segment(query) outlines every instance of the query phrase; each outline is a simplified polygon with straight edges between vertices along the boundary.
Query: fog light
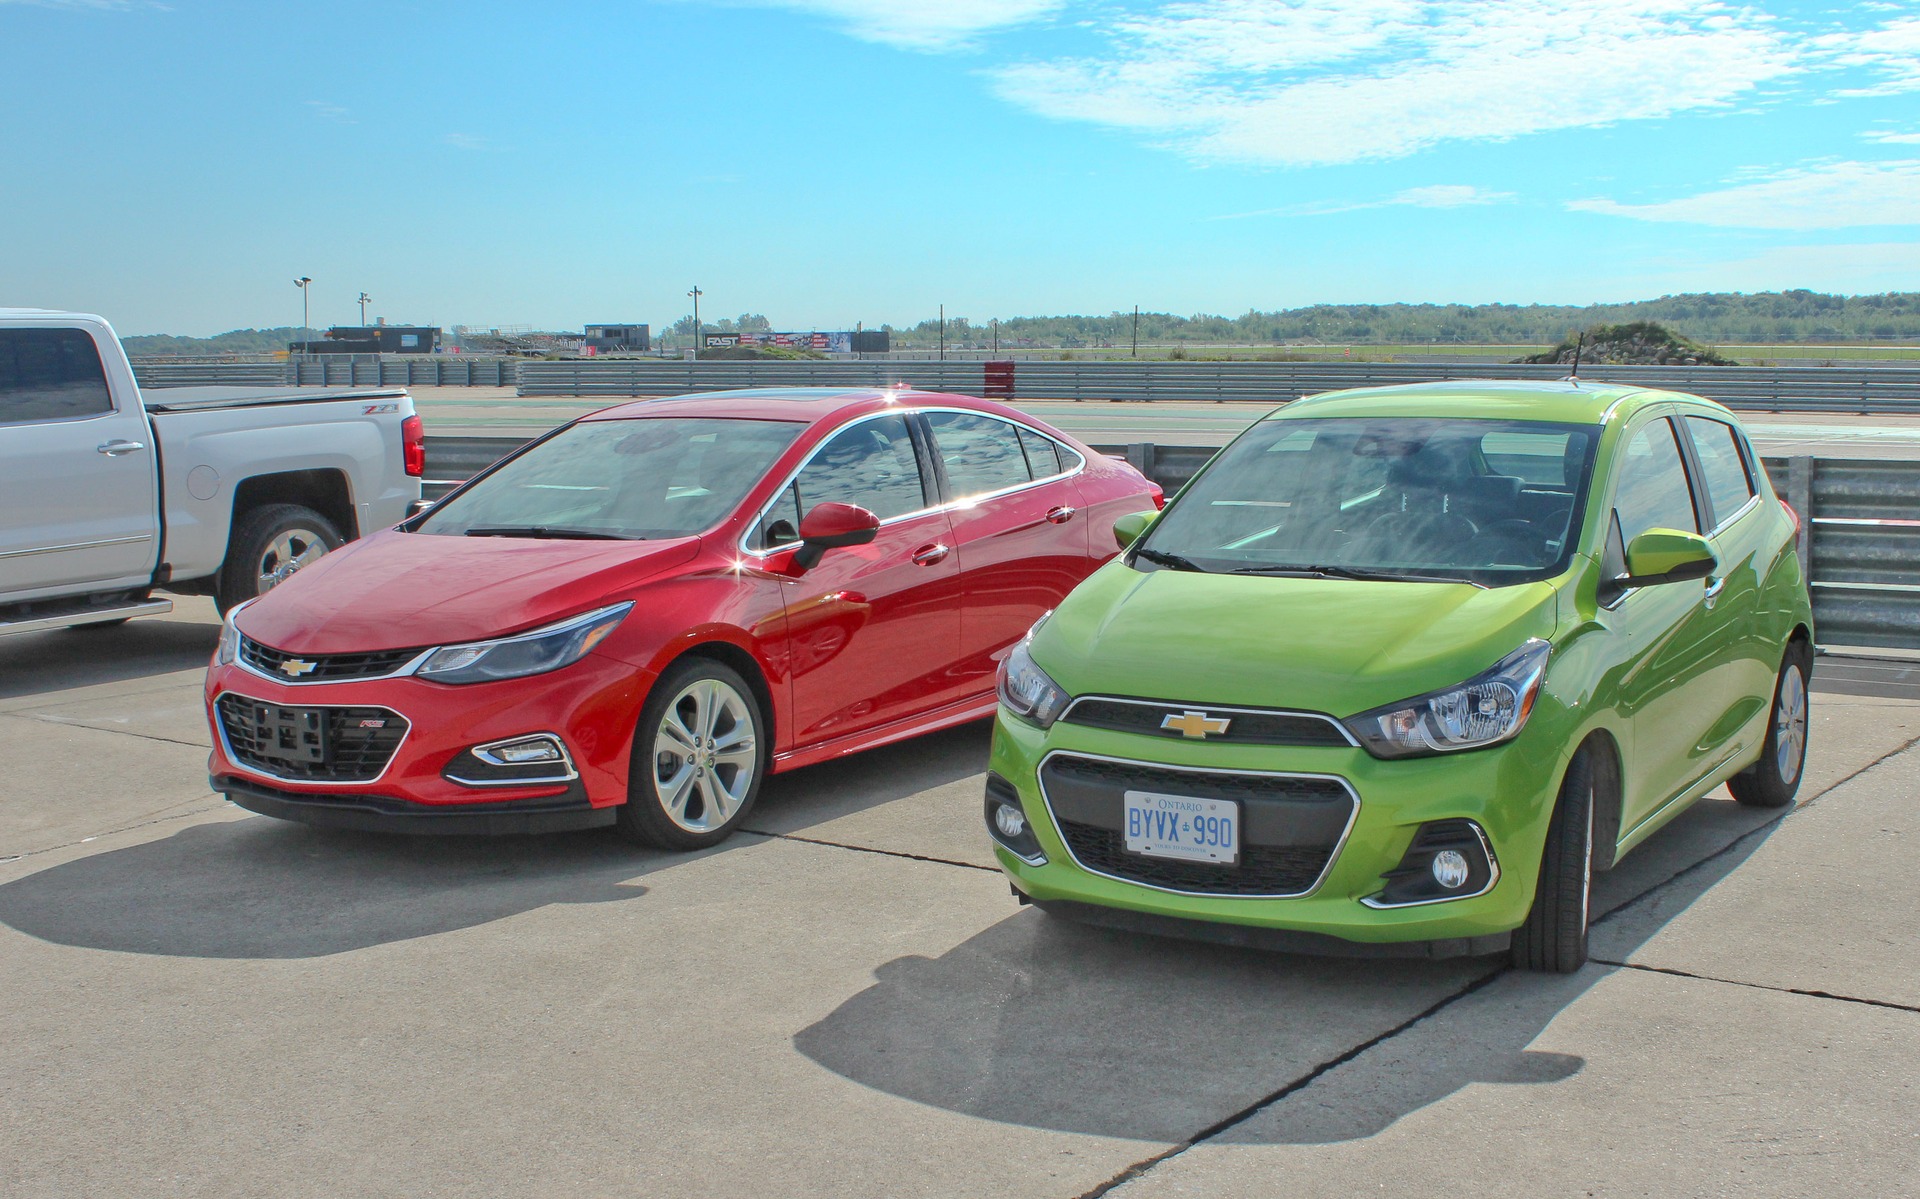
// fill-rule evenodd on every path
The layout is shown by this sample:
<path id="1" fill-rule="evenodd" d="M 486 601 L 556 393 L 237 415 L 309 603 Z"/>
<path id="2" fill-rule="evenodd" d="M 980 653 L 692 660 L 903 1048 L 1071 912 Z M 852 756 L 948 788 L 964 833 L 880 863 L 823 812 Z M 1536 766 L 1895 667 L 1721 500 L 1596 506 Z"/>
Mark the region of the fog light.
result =
<path id="1" fill-rule="evenodd" d="M 565 756 L 557 742 L 545 735 L 512 741 L 496 743 L 474 749 L 474 755 L 483 761 L 498 765 L 523 765 L 563 761 Z"/>
<path id="2" fill-rule="evenodd" d="M 1431 868 L 1434 879 L 1440 886 L 1449 890 L 1457 890 L 1466 883 L 1470 872 L 1469 863 L 1463 854 L 1454 850 L 1443 850 L 1433 857 Z"/>
<path id="3" fill-rule="evenodd" d="M 995 825 L 1000 833 L 1007 838 L 1018 838 L 1026 831 L 1026 824 L 1023 813 L 1011 807 L 1001 804 L 996 806 L 994 814 Z"/>

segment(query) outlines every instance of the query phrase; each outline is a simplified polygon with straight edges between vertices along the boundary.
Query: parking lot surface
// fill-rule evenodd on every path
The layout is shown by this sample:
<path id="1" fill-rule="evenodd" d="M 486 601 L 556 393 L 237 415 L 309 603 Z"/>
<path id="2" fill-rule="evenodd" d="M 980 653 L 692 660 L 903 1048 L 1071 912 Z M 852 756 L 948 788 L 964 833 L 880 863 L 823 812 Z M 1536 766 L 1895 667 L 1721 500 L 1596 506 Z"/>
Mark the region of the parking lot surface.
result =
<path id="1" fill-rule="evenodd" d="M 640 851 L 600 832 L 517 839 L 394 838 L 308 829 L 245 814 L 207 791 L 199 680 L 218 631 L 210 603 L 184 600 L 172 618 L 0 640 L 0 1053 L 0 1194 L 26 1196 L 1125 1195 L 1706 1195 L 1913 1194 L 1920 1171 L 1920 938 L 1916 938 L 1920 708 L 1859 664 L 1818 665 L 1810 759 L 1799 806 L 1783 817 L 1706 800 L 1597 881 L 1595 963 L 1569 978 L 1514 974 L 1488 958 L 1435 963 L 1311 959 L 1203 946 L 1076 927 L 1013 904 L 978 827 L 987 730 L 977 725 L 769 780 L 748 834 L 694 856 Z"/>

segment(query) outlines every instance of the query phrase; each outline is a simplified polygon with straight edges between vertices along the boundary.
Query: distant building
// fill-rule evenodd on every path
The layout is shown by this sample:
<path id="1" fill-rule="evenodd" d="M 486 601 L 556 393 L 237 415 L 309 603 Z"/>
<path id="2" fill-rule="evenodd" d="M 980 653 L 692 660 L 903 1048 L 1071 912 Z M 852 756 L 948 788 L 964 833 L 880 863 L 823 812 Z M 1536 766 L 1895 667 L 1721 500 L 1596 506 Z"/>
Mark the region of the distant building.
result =
<path id="1" fill-rule="evenodd" d="M 432 354 L 438 349 L 442 332 L 438 327 L 394 326 L 382 321 L 374 326 L 346 327 L 336 326 L 327 330 L 324 341 L 292 342 L 288 349 L 295 354 Z"/>
<path id="2" fill-rule="evenodd" d="M 585 335 L 581 344 L 582 349 L 597 354 L 621 351 L 644 352 L 650 350 L 650 326 L 646 324 L 590 324 L 585 327 Z"/>

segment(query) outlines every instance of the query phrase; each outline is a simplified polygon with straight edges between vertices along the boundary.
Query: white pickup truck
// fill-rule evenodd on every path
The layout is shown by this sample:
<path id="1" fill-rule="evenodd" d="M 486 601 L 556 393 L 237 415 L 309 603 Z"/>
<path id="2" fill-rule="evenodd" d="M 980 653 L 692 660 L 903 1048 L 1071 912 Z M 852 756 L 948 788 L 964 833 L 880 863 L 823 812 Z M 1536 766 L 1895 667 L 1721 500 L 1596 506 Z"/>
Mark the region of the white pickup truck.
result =
<path id="1" fill-rule="evenodd" d="M 100 316 L 0 307 L 0 634 L 116 622 L 172 609 L 155 591 L 213 595 L 223 611 L 261 592 L 344 541 L 400 521 L 419 497 L 425 437 L 405 389 L 171 388 L 142 395 L 113 329 Z"/>

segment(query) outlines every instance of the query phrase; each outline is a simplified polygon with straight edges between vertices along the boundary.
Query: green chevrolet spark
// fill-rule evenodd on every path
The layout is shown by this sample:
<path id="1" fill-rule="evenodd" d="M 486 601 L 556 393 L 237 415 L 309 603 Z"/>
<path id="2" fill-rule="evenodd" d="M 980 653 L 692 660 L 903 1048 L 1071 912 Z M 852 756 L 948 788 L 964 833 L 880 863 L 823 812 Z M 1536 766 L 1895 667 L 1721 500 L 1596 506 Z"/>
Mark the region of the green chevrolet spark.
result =
<path id="1" fill-rule="evenodd" d="M 1722 406 L 1688 395 L 1570 381 L 1556 384 L 1456 383 L 1337 392 L 1301 400 L 1257 423 L 1221 452 L 1162 512 L 1123 517 L 1113 531 L 1126 550 L 1079 586 L 1004 659 L 985 809 L 997 856 L 1021 899 L 1073 918 L 1147 931 L 1306 951 L 1449 955 L 1506 952 L 1523 968 L 1570 972 L 1586 960 L 1591 878 L 1722 782 L 1741 803 L 1771 808 L 1792 802 L 1806 747 L 1812 615 L 1796 544 L 1800 518 L 1777 497 L 1737 420 Z"/>

